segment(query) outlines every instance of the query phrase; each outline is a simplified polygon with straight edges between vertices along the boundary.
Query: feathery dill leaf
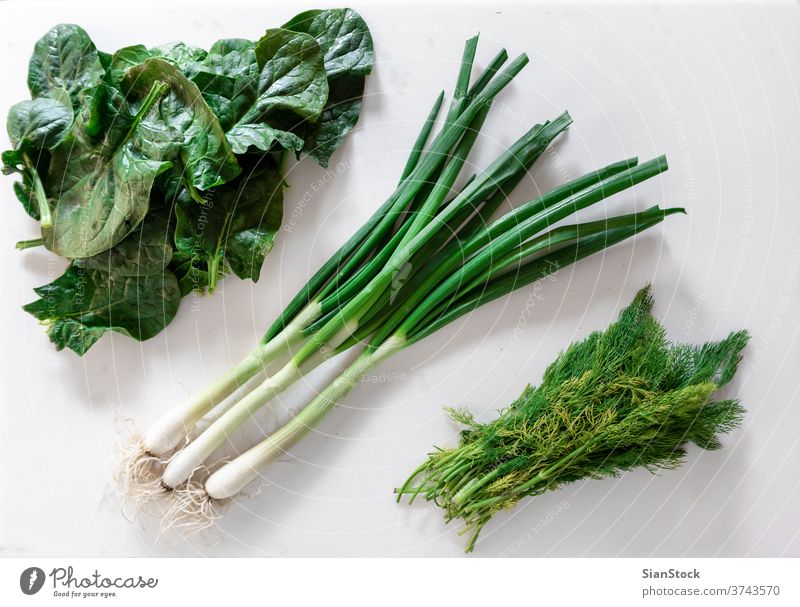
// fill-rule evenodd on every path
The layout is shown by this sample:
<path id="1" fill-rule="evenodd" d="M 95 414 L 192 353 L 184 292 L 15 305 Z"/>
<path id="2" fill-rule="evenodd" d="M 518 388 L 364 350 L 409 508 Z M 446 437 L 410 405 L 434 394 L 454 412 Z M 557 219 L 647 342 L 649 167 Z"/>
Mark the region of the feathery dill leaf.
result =
<path id="1" fill-rule="evenodd" d="M 547 369 L 538 388 L 530 386 L 493 421 L 481 425 L 467 410 L 448 409 L 450 416 L 464 427 L 458 448 L 437 448 L 397 491 L 399 500 L 408 494 L 410 504 L 418 495 L 437 504 L 445 511 L 445 520 L 462 519 L 466 525 L 462 533 L 471 533 L 466 551 L 471 551 L 483 526 L 500 510 L 513 507 L 521 500 L 581 479 L 613 477 L 634 468 L 644 467 L 651 471 L 676 468 L 682 463 L 687 442 L 709 450 L 721 447 L 719 436 L 737 427 L 745 412 L 736 400 L 711 400 L 715 391 L 732 379 L 750 335 L 742 330 L 720 341 L 697 346 L 668 342 L 663 326 L 652 316 L 653 302 L 649 286 L 642 289 L 613 325 L 567 347 Z"/>

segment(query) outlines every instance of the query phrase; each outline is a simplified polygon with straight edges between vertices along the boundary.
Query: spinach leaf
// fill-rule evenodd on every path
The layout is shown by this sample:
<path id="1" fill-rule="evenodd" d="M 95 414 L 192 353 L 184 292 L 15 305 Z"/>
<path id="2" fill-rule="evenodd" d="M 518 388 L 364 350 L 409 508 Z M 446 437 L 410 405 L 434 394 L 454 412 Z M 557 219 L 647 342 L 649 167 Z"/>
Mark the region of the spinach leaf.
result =
<path id="1" fill-rule="evenodd" d="M 12 187 L 15 195 L 22 205 L 24 209 L 29 216 L 39 222 L 40 216 L 38 206 L 33 199 L 32 192 L 32 186 L 28 177 L 23 172 L 23 182 L 15 182 Z"/>
<path id="2" fill-rule="evenodd" d="M 51 226 L 41 228 L 46 248 L 68 258 L 90 257 L 113 247 L 137 227 L 148 211 L 151 187 L 157 175 L 170 167 L 169 155 L 172 151 L 164 143 L 163 134 L 143 126 L 143 120 L 164 92 L 167 85 L 157 82 L 140 104 L 129 129 L 121 135 L 95 142 L 86 132 L 82 118 L 78 116 L 67 137 L 53 151 L 45 185 L 49 195 L 54 197 Z"/>
<path id="3" fill-rule="evenodd" d="M 143 341 L 156 335 L 175 317 L 181 297 L 175 274 L 167 270 L 159 274 L 124 276 L 85 269 L 72 265 L 54 282 L 34 290 L 42 298 L 23 307 L 39 320 L 48 322 L 48 336 L 59 350 L 66 347 L 82 355 L 109 329 Z"/>
<path id="4" fill-rule="evenodd" d="M 172 161 L 179 159 L 182 176 L 190 187 L 205 190 L 235 177 L 240 170 L 215 116 L 204 102 L 198 90 L 176 67 L 161 59 L 149 59 L 128 70 L 123 79 L 124 93 L 109 85 L 103 85 L 105 92 L 104 114 L 105 137 L 99 142 L 89 134 L 82 119 L 77 120 L 64 142 L 54 150 L 48 176 L 48 190 L 53 197 L 57 193 L 51 228 L 42 230 L 47 248 L 70 258 L 90 257 L 113 247 L 138 225 L 147 213 L 153 182 L 159 174 L 170 168 Z"/>
<path id="5" fill-rule="evenodd" d="M 155 47 L 150 50 L 151 56 L 161 58 L 168 61 L 177 67 L 182 71 L 186 71 L 190 65 L 196 62 L 203 61 L 207 54 L 203 49 L 187 45 L 182 42 L 174 42 Z"/>
<path id="6" fill-rule="evenodd" d="M 181 299 L 177 278 L 167 267 L 171 258 L 170 229 L 163 213 L 148 217 L 142 226 L 112 250 L 91 258 L 74 261 L 61 276 L 51 283 L 35 289 L 40 299 L 23 307 L 39 320 L 48 322 L 48 336 L 59 350 L 67 347 L 82 356 L 106 331 L 112 330 L 143 341 L 159 333 L 175 316 Z"/>
<path id="7" fill-rule="evenodd" d="M 226 200 L 225 205 L 231 209 L 231 216 L 225 248 L 225 257 L 233 273 L 241 279 L 249 278 L 255 282 L 259 279 L 260 271 L 266 256 L 271 250 L 282 222 L 283 214 L 283 196 L 284 182 L 277 165 L 271 157 L 264 157 L 258 166 L 254 167 L 250 173 L 241 179 L 235 194 L 232 187 L 220 197 Z"/>
<path id="8" fill-rule="evenodd" d="M 365 82 L 364 77 L 344 75 L 336 78 L 330 82 L 330 92 L 327 104 L 318 122 L 308 125 L 305 135 L 303 150 L 323 167 L 328 167 L 331 157 L 347 135 L 355 126 L 358 120 L 360 113 Z"/>
<path id="9" fill-rule="evenodd" d="M 169 268 L 176 276 L 182 298 L 193 292 L 203 292 L 209 285 L 208 262 L 200 255 L 196 255 L 192 253 L 183 253 L 179 251 L 175 251 Z"/>
<path id="10" fill-rule="evenodd" d="M 238 154 L 244 153 L 251 147 L 267 152 L 275 142 L 287 149 L 300 149 L 303 143 L 301 138 L 283 128 L 275 128 L 273 119 L 286 114 L 294 115 L 296 121 L 317 121 L 323 109 L 329 93 L 322 52 L 316 41 L 307 34 L 280 29 L 271 29 L 255 44 L 254 53 L 259 72 L 255 87 L 241 88 L 245 100 L 236 106 L 235 121 L 226 134 L 234 152 Z"/>
<path id="11" fill-rule="evenodd" d="M 121 48 L 111 55 L 109 59 L 109 64 L 106 71 L 106 78 L 109 84 L 118 88 L 121 86 L 122 80 L 126 71 L 132 67 L 139 65 L 152 58 L 159 58 L 167 61 L 175 66 L 184 73 L 190 72 L 195 63 L 203 61 L 207 54 L 203 49 L 188 46 L 181 42 L 176 42 L 149 49 L 143 45 L 139 44 Z"/>
<path id="12" fill-rule="evenodd" d="M 203 61 L 191 64 L 188 68 L 190 77 L 200 89 L 206 101 L 218 117 L 223 130 L 228 131 L 247 110 L 257 95 L 259 68 L 255 57 L 255 43 L 245 39 L 223 39 L 214 43 Z"/>
<path id="13" fill-rule="evenodd" d="M 10 150 L 2 151 L 2 173 L 5 175 L 10 175 L 16 173 L 20 173 L 24 164 L 24 158 L 22 152 L 19 150 L 14 149 Z"/>
<path id="14" fill-rule="evenodd" d="M 41 214 L 39 204 L 47 204 L 47 196 L 38 173 L 39 166 L 46 167 L 49 162 L 48 150 L 55 147 L 65 139 L 73 122 L 73 110 L 68 93 L 64 89 L 55 88 L 50 91 L 51 97 L 42 97 L 15 104 L 10 110 L 7 123 L 9 137 L 15 148 L 3 153 L 3 173 L 19 172 L 22 176 L 22 181 L 14 184 L 14 191 L 28 215 L 47 226 L 52 222 L 48 207 Z"/>
<path id="15" fill-rule="evenodd" d="M 169 86 L 169 90 L 142 120 L 143 129 L 152 143 L 158 140 L 163 144 L 154 146 L 162 153 L 175 141 L 180 142 L 180 157 L 185 177 L 193 188 L 205 190 L 229 181 L 238 175 L 241 169 L 233 155 L 217 118 L 205 102 L 199 89 L 174 66 L 163 59 L 152 58 L 127 70 L 123 79 L 123 88 L 128 94 L 143 95 L 157 83 L 162 82 Z"/>
<path id="16" fill-rule="evenodd" d="M 97 52 L 100 63 L 103 69 L 107 72 L 111 62 L 112 54 L 99 50 Z"/>
<path id="17" fill-rule="evenodd" d="M 329 80 L 343 74 L 365 76 L 371 73 L 374 63 L 373 43 L 369 29 L 361 16 L 353 9 L 311 10 L 298 14 L 283 26 L 284 29 L 308 34 L 315 38 L 324 53 L 325 69 Z"/>
<path id="18" fill-rule="evenodd" d="M 50 97 L 42 97 L 17 103 L 10 109 L 7 121 L 7 128 L 10 140 L 16 149 L 36 151 L 42 149 L 50 149 L 59 144 L 66 136 L 72 124 L 74 115 L 69 96 L 65 89 L 58 88 L 50 90 Z"/>
<path id="19" fill-rule="evenodd" d="M 106 74 L 106 81 L 112 86 L 118 89 L 122 88 L 122 81 L 126 71 L 131 68 L 141 64 L 153 57 L 150 51 L 144 45 L 138 44 L 119 49 L 111 55 L 109 64 Z"/>
<path id="20" fill-rule="evenodd" d="M 267 151 L 276 143 L 285 149 L 300 151 L 304 145 L 304 140 L 294 133 L 280 128 L 274 128 L 265 123 L 238 123 L 226 134 L 231 145 L 233 150 L 236 154 L 245 154 L 250 148 Z"/>
<path id="21" fill-rule="evenodd" d="M 208 52 L 202 60 L 189 65 L 188 69 L 190 73 L 206 72 L 215 75 L 222 75 L 234 78 L 245 76 L 257 78 L 259 70 L 255 54 L 255 47 L 256 43 L 250 40 L 237 38 L 219 40 L 212 44 Z"/>
<path id="22" fill-rule="evenodd" d="M 284 25 L 285 29 L 306 33 L 314 37 L 324 53 L 325 69 L 330 90 L 328 99 L 319 121 L 306 124 L 303 150 L 318 161 L 323 167 L 327 167 L 331 156 L 357 122 L 360 112 L 365 79 L 372 70 L 374 63 L 373 43 L 369 29 L 359 14 L 350 9 L 309 10 L 298 15 Z"/>
<path id="23" fill-rule="evenodd" d="M 176 211 L 175 245 L 182 257 L 178 260 L 179 278 L 190 275 L 194 288 L 206 286 L 212 291 L 227 266 L 239 277 L 257 281 L 265 257 L 271 249 L 281 224 L 283 209 L 283 183 L 278 166 L 271 155 L 257 157 L 246 157 L 242 159 L 246 169 L 237 180 L 215 189 L 206 206 L 196 205 L 187 195 L 179 196 Z"/>
<path id="24" fill-rule="evenodd" d="M 24 154 L 22 150 L 15 149 L 2 152 L 2 158 L 3 166 L 2 170 L 3 174 L 19 173 L 22 178 L 22 182 L 15 182 L 12 186 L 16 197 L 22 204 L 24 209 L 29 216 L 38 221 L 41 217 L 39 211 L 37 197 L 35 193 L 38 185 L 42 183 L 38 175 L 37 167 L 42 166 L 46 167 L 49 162 L 49 153 L 44 149 L 34 158 Z"/>
<path id="25" fill-rule="evenodd" d="M 255 42 L 243 39 L 224 39 L 215 42 L 202 62 L 196 62 L 188 67 L 190 79 L 200 88 L 205 100 L 217 116 L 224 131 L 228 131 L 240 117 L 244 115 L 257 96 L 259 70 L 255 55 Z M 231 140 L 235 152 L 240 153 L 248 147 L 239 139 Z M 255 145 L 263 141 L 263 137 L 254 137 Z"/>
<path id="26" fill-rule="evenodd" d="M 164 207 L 148 213 L 147 217 L 136 230 L 111 249 L 92 257 L 75 260 L 76 266 L 86 270 L 96 270 L 119 276 L 134 276 L 142 274 L 156 274 L 164 270 L 170 263 L 173 253 L 173 236 L 174 226 L 170 225 L 171 209 Z"/>
<path id="27" fill-rule="evenodd" d="M 84 30 L 77 25 L 61 24 L 53 28 L 35 44 L 34 51 L 29 63 L 28 84 L 33 98 L 48 96 L 53 89 L 60 88 L 66 90 L 72 101 L 73 106 L 77 108 L 84 96 L 85 91 L 93 89 L 102 81 L 105 71 L 100 61 L 96 47 Z"/>
<path id="28" fill-rule="evenodd" d="M 38 179 L 38 174 L 34 168 L 24 167 L 20 172 L 22 178 L 22 182 L 14 182 L 13 188 L 16 198 L 20 201 L 24 209 L 29 216 L 39 222 L 41 218 L 38 199 L 35 194 L 37 184 L 34 182 Z"/>

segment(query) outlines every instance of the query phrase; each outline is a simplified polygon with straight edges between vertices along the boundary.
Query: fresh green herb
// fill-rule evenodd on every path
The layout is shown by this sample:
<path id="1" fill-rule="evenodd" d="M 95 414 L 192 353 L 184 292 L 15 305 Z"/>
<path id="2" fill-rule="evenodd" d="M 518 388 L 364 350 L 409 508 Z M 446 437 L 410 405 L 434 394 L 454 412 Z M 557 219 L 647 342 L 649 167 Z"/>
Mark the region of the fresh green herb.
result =
<path id="1" fill-rule="evenodd" d="M 264 151 L 269 150 L 275 142 L 287 149 L 301 149 L 304 141 L 288 127 L 305 120 L 317 122 L 329 95 L 322 51 L 314 39 L 306 34 L 280 29 L 268 30 L 264 37 L 255 44 L 252 54 L 256 64 L 258 75 L 253 81 L 240 89 L 235 87 L 233 91 L 241 91 L 241 96 L 232 100 L 231 107 L 236 110 L 231 117 L 234 122 L 226 134 L 236 153 L 245 153 L 250 147 Z"/>
<path id="2" fill-rule="evenodd" d="M 448 410 L 453 419 L 464 426 L 457 448 L 437 448 L 397 491 L 399 500 L 408 495 L 410 504 L 419 495 L 443 508 L 446 520 L 462 519 L 470 539 L 466 550 L 471 552 L 481 530 L 498 511 L 515 507 L 519 501 L 582 479 L 613 477 L 640 466 L 652 471 L 676 468 L 684 459 L 687 442 L 709 450 L 721 447 L 719 436 L 737 427 L 744 412 L 736 400 L 712 400 L 714 393 L 732 379 L 749 336 L 745 331 L 734 332 L 722 341 L 696 346 L 668 342 L 664 329 L 651 313 L 653 303 L 649 287 L 639 292 L 630 306 L 622 311 L 617 322 L 572 345 L 547 368 L 540 386 L 528 388 L 492 422 L 480 423 L 466 410 Z"/>
<path id="3" fill-rule="evenodd" d="M 242 160 L 253 165 L 247 165 L 241 177 L 217 189 L 212 205 L 198 206 L 185 192 L 177 198 L 175 240 L 178 253 L 190 256 L 194 263 L 197 259 L 210 260 L 208 282 L 212 289 L 224 259 L 238 277 L 257 281 L 265 257 L 271 248 L 281 224 L 282 212 L 283 183 L 273 158 L 269 156 L 259 157 L 252 156 Z M 264 199 L 270 202 L 264 207 Z"/>
<path id="4" fill-rule="evenodd" d="M 46 193 L 38 169 L 40 157 L 61 144 L 67 136 L 73 124 L 73 112 L 68 92 L 60 87 L 50 90 L 51 98 L 38 98 L 16 104 L 10 110 L 7 122 L 7 129 L 14 149 L 3 153 L 3 173 L 20 172 L 24 181 L 15 183 L 15 192 L 29 215 L 40 222 L 42 229 L 46 230 L 52 228 L 52 215 Z"/>
<path id="5" fill-rule="evenodd" d="M 105 73 L 97 49 L 85 31 L 77 25 L 62 24 L 54 27 L 36 43 L 29 63 L 28 78 L 28 86 L 34 99 L 52 96 L 52 91 L 58 89 L 66 90 L 75 108 L 80 107 L 87 95 L 91 96 L 103 79 Z"/>
<path id="6" fill-rule="evenodd" d="M 25 310 L 40 320 L 48 323 L 48 334 L 53 342 L 81 354 L 85 353 L 107 330 L 113 330 L 140 340 L 148 339 L 161 331 L 175 317 L 181 298 L 177 277 L 167 268 L 172 256 L 168 218 L 168 210 L 149 214 L 132 236 L 110 250 L 87 259 L 75 260 L 63 274 L 50 284 L 34 289 L 40 299 L 25 306 Z"/>
<path id="7" fill-rule="evenodd" d="M 128 129 L 114 132 L 112 137 L 94 140 L 88 135 L 81 115 L 78 115 L 68 136 L 53 150 L 45 181 L 46 191 L 50 193 L 46 202 L 52 209 L 52 227 L 41 229 L 45 246 L 52 251 L 70 259 L 90 257 L 108 250 L 119 243 L 138 226 L 147 214 L 151 193 L 156 177 L 172 166 L 169 158 L 148 152 L 161 143 L 157 133 L 152 139 L 151 132 L 144 123 L 144 119 L 167 89 L 167 84 L 154 82 L 135 113 Z"/>
<path id="8" fill-rule="evenodd" d="M 104 331 L 114 330 L 142 340 L 154 336 L 172 319 L 177 309 L 175 281 L 181 294 L 213 289 L 228 272 L 255 281 L 280 229 L 283 213 L 284 168 L 287 152 L 307 153 L 324 166 L 358 119 L 364 82 L 373 65 L 372 39 L 364 20 L 349 8 L 302 12 L 282 28 L 268 30 L 260 40 L 222 39 L 207 51 L 178 42 L 153 48 L 133 44 L 110 54 L 99 52 L 85 31 L 76 25 L 57 25 L 36 43 L 29 67 L 28 84 L 33 98 L 14 105 L 6 121 L 13 148 L 3 153 L 3 172 L 21 175 L 13 190 L 28 214 L 39 222 L 42 236 L 17 243 L 20 250 L 40 245 L 74 262 L 61 278 L 37 290 L 48 294 L 48 302 L 39 300 L 24 308 L 48 325 L 48 334 L 58 349 L 68 347 L 82 355 Z M 135 273 L 137 257 L 131 257 L 151 213 L 170 252 L 157 275 L 163 287 L 144 298 L 136 293 L 153 287 L 154 274 L 144 268 Z M 107 254 L 125 261 L 127 306 L 103 297 L 122 288 L 117 268 L 94 275 L 83 270 Z M 78 279 L 92 291 L 79 301 L 73 300 L 75 284 Z M 67 313 L 56 302 L 69 302 Z"/>
<path id="9" fill-rule="evenodd" d="M 301 13 L 284 25 L 285 29 L 308 34 L 315 38 L 323 53 L 324 65 L 328 80 L 329 90 L 328 99 L 317 122 L 305 122 L 303 150 L 317 160 L 323 167 L 327 167 L 331 156 L 341 143 L 348 132 L 353 129 L 358 119 L 366 77 L 371 71 L 373 63 L 373 47 L 370 31 L 360 15 L 350 9 L 314 10 Z"/>
<path id="10" fill-rule="evenodd" d="M 452 103 L 437 135 L 427 143 L 443 99 L 439 96 L 412 150 L 400 183 L 384 204 L 303 287 L 248 356 L 204 392 L 155 421 L 123 463 L 120 476 L 129 492 L 148 498 L 170 486 L 173 503 L 166 517 L 172 524 L 196 513 L 201 519 L 213 512 L 212 499 L 229 499 L 258 476 L 261 470 L 313 427 L 358 382 L 364 372 L 396 352 L 411 345 L 473 309 L 586 256 L 633 236 L 683 209 L 652 209 L 604 220 L 554 228 L 555 223 L 580 210 L 663 172 L 668 167 L 663 157 L 639 164 L 637 158 L 616 163 L 585 175 L 492 220 L 495 211 L 553 141 L 573 122 L 566 112 L 552 120 L 532 127 L 482 172 L 456 185 L 493 101 L 528 62 L 524 54 L 503 67 L 507 58 L 503 50 L 469 86 L 478 37 L 467 41 Z M 329 356 L 365 344 L 353 364 L 282 428 L 219 469 L 198 485 L 195 475 L 244 421 Z M 287 356 L 290 362 L 234 403 L 226 399 L 270 361 Z M 203 432 L 195 432 L 195 425 L 208 414 Z"/>

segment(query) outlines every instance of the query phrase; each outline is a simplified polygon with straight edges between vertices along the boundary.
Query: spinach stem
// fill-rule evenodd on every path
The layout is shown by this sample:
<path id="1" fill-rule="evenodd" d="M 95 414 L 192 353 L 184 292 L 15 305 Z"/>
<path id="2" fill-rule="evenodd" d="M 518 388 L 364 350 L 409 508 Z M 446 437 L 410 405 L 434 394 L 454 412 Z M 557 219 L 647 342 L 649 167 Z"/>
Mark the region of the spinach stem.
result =
<path id="1" fill-rule="evenodd" d="M 41 237 L 36 239 L 24 240 L 16 242 L 15 248 L 19 250 L 25 250 L 25 249 L 38 247 L 44 245 L 44 241 Z"/>
<path id="2" fill-rule="evenodd" d="M 202 195 L 197 188 L 184 175 L 181 179 L 191 199 L 200 204 L 204 206 L 208 206 L 208 202 Z"/>
<path id="3" fill-rule="evenodd" d="M 210 260 L 208 266 L 208 293 L 211 294 L 214 292 L 217 284 L 217 278 L 219 271 L 221 257 L 219 254 L 215 254 Z"/>
<path id="4" fill-rule="evenodd" d="M 23 157 L 30 173 L 34 188 L 40 217 L 39 221 L 42 229 L 48 229 L 52 227 L 52 215 L 47 196 L 42 182 L 35 165 L 26 152 Z"/>
<path id="5" fill-rule="evenodd" d="M 223 243 L 223 239 L 227 237 L 227 233 L 232 216 L 232 214 L 228 214 L 223 225 L 220 230 L 217 240 L 214 254 L 211 258 L 208 265 L 208 291 L 210 294 L 214 292 L 218 281 L 218 276 L 220 272 L 220 265 L 224 256 Z"/>
<path id="6" fill-rule="evenodd" d="M 153 106 L 169 89 L 169 85 L 162 81 L 155 81 L 150 90 L 142 102 L 127 131 L 125 136 L 120 143 L 118 147 L 122 147 L 130 138 L 136 130 L 143 119 L 149 112 Z"/>

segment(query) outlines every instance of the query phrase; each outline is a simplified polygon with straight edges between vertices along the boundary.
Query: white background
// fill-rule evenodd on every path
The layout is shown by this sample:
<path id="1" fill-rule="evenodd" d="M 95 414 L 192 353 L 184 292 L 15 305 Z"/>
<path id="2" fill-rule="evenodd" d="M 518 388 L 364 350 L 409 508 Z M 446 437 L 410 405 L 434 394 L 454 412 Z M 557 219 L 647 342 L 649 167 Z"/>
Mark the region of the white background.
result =
<path id="1" fill-rule="evenodd" d="M 675 340 L 702 342 L 745 327 L 754 335 L 739 374 L 724 394 L 739 397 L 749 412 L 741 429 L 725 437 L 725 449 L 710 453 L 691 447 L 685 467 L 656 476 L 640 470 L 612 480 L 579 482 L 499 515 L 484 529 L 475 554 L 485 556 L 800 556 L 800 441 L 798 269 L 800 265 L 800 96 L 800 15 L 792 3 L 736 5 L 407 4 L 352 3 L 372 27 L 377 61 L 357 130 L 334 157 L 332 176 L 308 160 L 290 168 L 285 226 L 257 284 L 227 278 L 215 296 L 185 301 L 172 325 L 144 345 L 122 336 L 106 336 L 83 358 L 53 349 L 40 326 L 19 307 L 33 299 L 32 288 L 59 276 L 65 263 L 44 250 L 14 251 L 13 242 L 38 236 L 11 193 L 11 178 L 2 179 L 0 237 L 2 348 L 0 370 L 0 554 L 7 556 L 74 556 L 459 555 L 465 543 L 435 507 L 396 505 L 391 492 L 435 445 L 454 445 L 458 429 L 441 413 L 444 406 L 464 406 L 488 420 L 540 374 L 561 348 L 610 322 L 641 286 L 653 282 L 657 314 Z M 422 121 L 440 88 L 452 88 L 464 40 L 480 30 L 479 66 L 502 47 L 531 56 L 531 63 L 496 102 L 473 160 L 479 169 L 532 124 L 569 109 L 576 122 L 511 197 L 514 204 L 606 163 L 637 154 L 644 159 L 666 152 L 672 170 L 583 214 L 586 219 L 660 203 L 686 206 L 690 214 L 669 218 L 664 225 L 481 310 L 385 363 L 308 437 L 265 473 L 260 495 L 234 503 L 217 529 L 191 540 L 157 534 L 157 521 L 126 522 L 114 497 L 102 498 L 112 474 L 112 453 L 130 418 L 138 428 L 203 386 L 246 353 L 296 290 L 391 191 Z M 154 45 L 177 39 L 204 47 L 221 37 L 257 37 L 307 6 L 272 3 L 192 3 L 190 8 L 163 2 L 152 4 L 3 3 L 0 7 L 0 114 L 26 95 L 27 60 L 36 39 L 57 22 L 77 22 L 106 51 L 134 43 Z M 322 370 L 280 400 L 277 413 L 304 403 L 334 370 Z M 261 428 L 273 427 L 276 415 L 261 415 Z"/>

